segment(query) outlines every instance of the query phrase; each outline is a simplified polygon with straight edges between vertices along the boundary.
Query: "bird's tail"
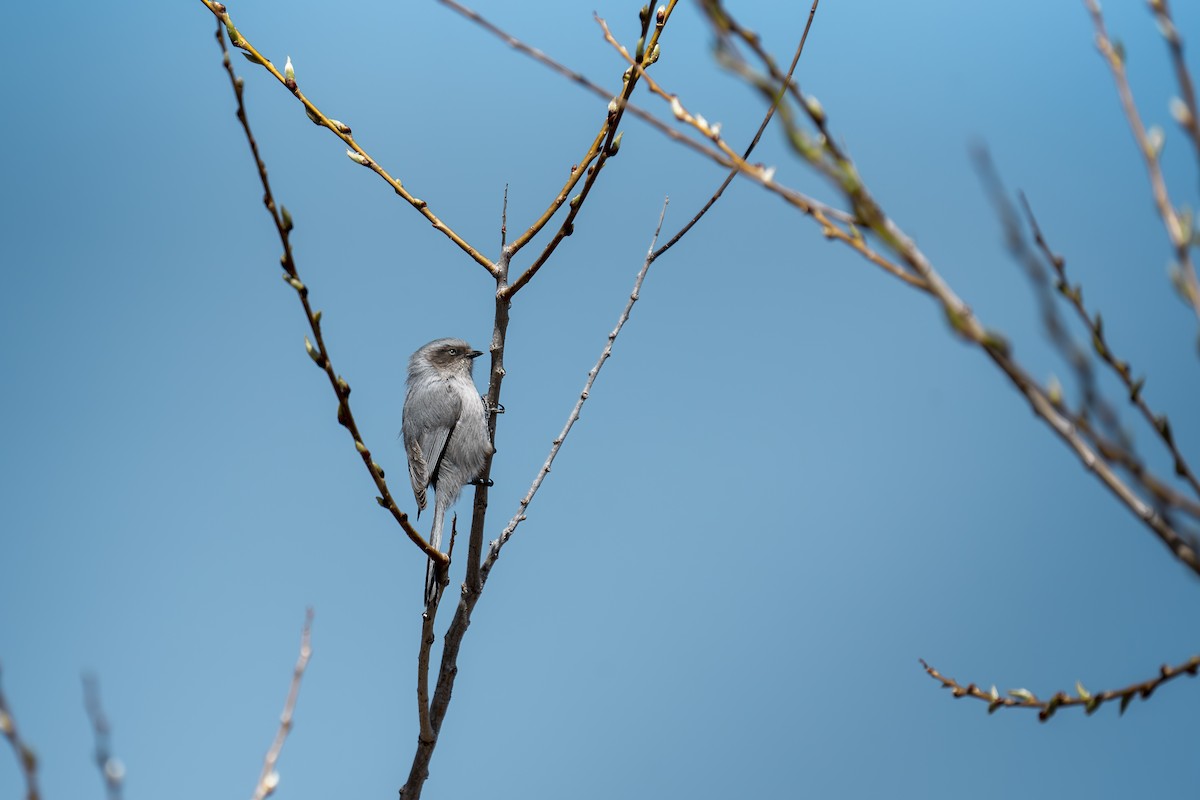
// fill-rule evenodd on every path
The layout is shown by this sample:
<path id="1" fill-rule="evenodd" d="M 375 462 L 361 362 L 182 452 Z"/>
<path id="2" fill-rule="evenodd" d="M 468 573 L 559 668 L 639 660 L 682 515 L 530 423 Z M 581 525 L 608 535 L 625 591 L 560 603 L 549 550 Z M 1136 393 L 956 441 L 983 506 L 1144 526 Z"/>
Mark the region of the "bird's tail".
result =
<path id="1" fill-rule="evenodd" d="M 439 589 L 436 563 L 432 560 L 427 560 L 427 566 L 424 599 L 427 606 L 432 603 Z M 432 547 L 440 551 L 445 510 L 440 502 L 436 502 L 435 506 L 433 524 L 430 536 L 430 543 Z"/>

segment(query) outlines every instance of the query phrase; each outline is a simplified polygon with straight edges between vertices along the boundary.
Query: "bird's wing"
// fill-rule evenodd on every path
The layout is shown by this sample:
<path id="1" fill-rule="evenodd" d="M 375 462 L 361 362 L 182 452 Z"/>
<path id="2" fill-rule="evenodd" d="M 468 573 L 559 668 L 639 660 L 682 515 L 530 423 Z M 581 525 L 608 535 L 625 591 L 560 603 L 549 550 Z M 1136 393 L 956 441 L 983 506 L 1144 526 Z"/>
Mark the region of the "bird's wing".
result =
<path id="1" fill-rule="evenodd" d="M 461 399 L 447 387 L 439 387 L 434 391 L 446 393 L 438 402 L 421 402 L 432 398 L 413 398 L 413 403 L 406 402 L 406 411 L 404 435 L 411 482 L 419 510 L 423 510 L 426 505 L 426 487 L 436 483 L 438 466 L 457 420 L 461 409 Z"/>

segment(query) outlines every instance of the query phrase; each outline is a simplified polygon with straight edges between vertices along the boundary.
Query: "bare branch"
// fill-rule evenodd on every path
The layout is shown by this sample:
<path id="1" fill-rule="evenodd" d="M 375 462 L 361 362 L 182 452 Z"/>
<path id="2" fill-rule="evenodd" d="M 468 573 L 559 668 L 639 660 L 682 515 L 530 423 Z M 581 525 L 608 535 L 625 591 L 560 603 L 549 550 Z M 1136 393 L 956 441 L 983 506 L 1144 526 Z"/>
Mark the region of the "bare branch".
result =
<path id="1" fill-rule="evenodd" d="M 107 797 L 111 800 L 120 800 L 125 768 L 123 763 L 111 754 L 111 728 L 101 706 L 98 682 L 95 677 L 85 675 L 83 679 L 84 703 L 86 712 L 92 725 L 94 736 L 94 758 L 105 785 Z"/>
<path id="2" fill-rule="evenodd" d="M 0 732 L 8 741 L 12 749 L 25 782 L 26 790 L 25 796 L 26 800 L 40 800 L 41 795 L 38 787 L 37 772 L 37 757 L 33 750 L 21 737 L 13 713 L 0 686 Z"/>
<path id="3" fill-rule="evenodd" d="M 454 0 L 437 0 L 502 40 L 511 47 L 605 100 L 611 99 L 611 93 L 590 80 L 584 75 L 565 66 L 551 58 L 542 51 L 524 42 L 495 25 L 475 11 L 460 4 Z M 631 102 L 626 105 L 628 112 L 650 125 L 666 136 L 679 143 L 689 147 L 706 156 L 719 161 L 721 157 L 716 151 L 677 132 L 645 110 Z"/>
<path id="4" fill-rule="evenodd" d="M 1182 675 L 1195 676 L 1200 668 L 1200 654 L 1176 666 L 1162 665 L 1157 677 L 1118 689 L 1093 694 L 1087 691 L 1081 683 L 1077 682 L 1075 695 L 1060 690 L 1047 700 L 1042 700 L 1026 689 L 1010 690 L 1002 696 L 994 685 L 988 692 L 973 683 L 963 686 L 953 679 L 945 676 L 922 659 L 918 660 L 928 674 L 945 688 L 950 689 L 955 698 L 972 697 L 988 703 L 988 712 L 992 713 L 1001 708 L 1015 708 L 1038 709 L 1040 721 L 1045 722 L 1061 707 L 1082 706 L 1088 715 L 1094 713 L 1103 703 L 1118 699 L 1121 715 L 1136 696 L 1146 700 L 1161 685 Z"/>
<path id="5" fill-rule="evenodd" d="M 721 197 L 734 178 L 740 173 L 735 167 L 727 175 L 723 181 L 700 210 L 662 246 L 652 254 L 655 259 L 671 248 L 687 234 L 707 213 Z M 742 155 L 743 160 L 748 159 L 757 145 L 783 99 L 782 90 L 774 101 L 770 105 L 754 136 Z M 790 81 L 802 53 L 820 0 L 814 0 L 798 45 L 786 75 Z M 848 218 L 841 221 L 848 222 L 852 221 Z"/>
<path id="6" fill-rule="evenodd" d="M 215 35 L 223 54 L 223 65 L 229 77 L 237 102 L 237 114 L 254 158 L 264 193 L 264 204 L 270 214 L 283 248 L 281 263 L 285 271 L 283 278 L 296 292 L 304 311 L 313 339 L 305 339 L 306 350 L 313 361 L 325 373 L 338 400 L 337 420 L 352 436 L 356 448 L 379 492 L 376 501 L 391 514 L 407 535 L 429 558 L 442 565 L 448 564 L 447 557 L 431 546 L 409 521 L 408 515 L 400 510 L 386 483 L 383 469 L 372 459 L 371 453 L 364 443 L 349 404 L 350 387 L 347 381 L 335 372 L 321 328 L 321 312 L 313 310 L 308 297 L 308 287 L 300 281 L 290 241 L 293 220 L 285 207 L 276 205 L 265 166 L 249 124 L 244 102 L 244 80 L 235 75 L 224 39 L 223 28 L 229 30 L 231 36 L 238 36 L 221 4 L 203 0 L 219 19 Z"/>
<path id="7" fill-rule="evenodd" d="M 1177 121 L 1191 140 L 1196 152 L 1197 161 L 1200 166 L 1200 115 L 1193 83 L 1183 52 L 1183 43 L 1170 11 L 1168 0 L 1149 0 L 1149 5 L 1156 18 L 1160 32 L 1166 41 L 1180 90 L 1179 104 L 1172 104 L 1172 110 Z"/>
<path id="8" fill-rule="evenodd" d="M 1069 303 L 1092 336 L 1093 349 L 1124 385 L 1131 403 L 1138 408 L 1143 418 L 1172 456 L 1176 474 L 1189 484 L 1196 495 L 1200 498 L 1200 482 L 1176 444 L 1167 415 L 1155 413 L 1146 402 L 1143 390 L 1145 379 L 1133 379 L 1133 371 L 1129 362 L 1119 359 L 1114 353 L 1105 335 L 1099 313 L 1090 315 L 1083 303 L 1080 287 L 1071 288 L 1067 277 L 1065 259 L 1052 251 L 1048 245 L 1026 198 L 1022 193 L 1020 199 L 1036 244 L 1053 268 L 1057 278 L 1056 289 Z M 1200 513 L 1200 506 L 1190 505 L 1190 513 Z"/>
<path id="9" fill-rule="evenodd" d="M 578 166 L 572 180 L 551 206 L 535 224 L 506 251 L 511 257 L 542 226 L 566 199 L 569 189 L 583 172 L 586 165 L 586 179 L 580 192 L 570 200 L 568 213 L 558 229 L 539 255 L 505 292 L 510 298 L 525 286 L 548 260 L 562 241 L 573 232 L 575 220 L 608 159 L 617 154 L 620 144 L 617 131 L 630 97 L 640 75 L 657 60 L 660 36 L 678 0 L 669 0 L 656 16 L 652 35 L 650 31 L 651 17 L 648 6 L 644 7 L 641 17 L 642 30 L 639 40 L 639 71 L 626 70 L 623 76 L 623 88 L 621 93 L 612 99 L 607 109 L 606 120 L 588 153 Z"/>
<path id="10" fill-rule="evenodd" d="M 263 67 L 292 93 L 304 107 L 307 115 L 312 122 L 328 129 L 348 146 L 347 155 L 355 162 L 370 169 L 378 175 L 400 196 L 465 253 L 494 276 L 497 269 L 492 262 L 467 242 L 429 208 L 427 202 L 411 194 L 398 178 L 393 177 L 356 142 L 348 125 L 328 117 L 307 97 L 299 89 L 293 73 L 289 75 L 290 65 L 282 73 L 246 39 L 233 24 L 225 4 L 211 0 L 200 0 L 227 29 L 232 45 L 241 49 L 249 61 Z"/>
<path id="11" fill-rule="evenodd" d="M 680 101 L 645 76 L 646 86 L 669 102 L 676 117 L 714 140 L 726 155 L 731 157 L 741 174 L 780 196 L 820 223 L 826 235 L 845 241 L 869 259 L 935 298 L 953 331 L 989 357 L 1028 401 L 1035 414 L 1046 422 L 1060 439 L 1075 452 L 1083 466 L 1094 474 L 1186 566 L 1200 576 L 1200 555 L 1192 538 L 1177 531 L 1167 518 L 1142 499 L 1114 470 L 1081 433 L 1074 422 L 1012 356 L 1007 342 L 997 333 L 986 328 L 967 304 L 955 293 L 912 240 L 880 207 L 853 163 L 837 144 L 829 129 L 825 110 L 812 98 L 805 98 L 793 81 L 788 80 L 763 51 L 756 35 L 738 25 L 717 0 L 707 0 L 703 7 L 720 35 L 738 37 L 758 55 L 774 82 L 774 90 L 756 84 L 772 101 L 780 87 L 785 87 L 820 133 L 816 140 L 804 135 L 781 106 L 780 117 L 795 151 L 825 176 L 853 207 L 858 223 L 864 226 L 896 254 L 905 267 L 899 267 L 867 248 L 856 224 L 843 239 L 830 232 L 841 230 L 817 213 L 809 199 L 773 181 L 773 170 L 748 164 L 728 148 L 704 118 L 687 110 Z M 605 29 L 605 38 L 629 61 L 628 55 Z"/>
<path id="12" fill-rule="evenodd" d="M 306 617 L 302 631 L 301 644 L 284 708 L 280 718 L 280 724 L 274 740 L 265 757 L 263 767 L 252 800 L 263 800 L 273 794 L 279 782 L 279 776 L 276 767 L 283 746 L 292 727 L 295 708 L 302 679 L 312 653 L 311 642 L 311 627 L 313 619 L 313 611 L 310 607 L 306 612 Z"/>
<path id="13" fill-rule="evenodd" d="M 519 509 L 498 538 L 490 543 L 488 556 L 482 568 L 482 576 L 484 581 L 499 556 L 500 551 L 526 516 L 527 509 L 551 469 L 553 462 L 575 423 L 579 419 L 583 405 L 589 397 L 596 379 L 604 364 L 611 355 L 616 338 L 629 318 L 634 305 L 640 297 L 640 290 L 650 267 L 655 259 L 654 247 L 658 239 L 669 201 L 668 197 L 664 202 L 656 228 L 645 260 L 637 275 L 629 298 L 597 361 L 589 372 L 585 385 L 559 436 L 553 440 L 548 456 L 521 502 Z"/>
<path id="14" fill-rule="evenodd" d="M 1109 39 L 1100 7 L 1096 0 L 1083 0 L 1093 20 L 1097 47 L 1108 64 L 1113 75 L 1121 105 L 1146 166 L 1156 207 L 1165 227 L 1175 260 L 1176 281 L 1185 299 L 1200 318 L 1200 285 L 1190 251 L 1192 244 L 1190 235 L 1191 221 L 1182 222 L 1170 199 L 1161 167 L 1161 130 L 1153 140 L 1141 120 L 1127 77 L 1123 56 Z"/>
<path id="15" fill-rule="evenodd" d="M 1140 484 L 1163 512 L 1168 507 L 1178 508 L 1200 519 L 1200 502 L 1177 491 L 1147 468 L 1136 451 L 1132 438 L 1122 426 L 1116 409 L 1104 396 L 1096 378 L 1091 356 L 1071 338 L 1058 312 L 1058 303 L 1063 302 L 1073 309 L 1087 330 L 1094 352 L 1124 384 L 1130 402 L 1142 409 L 1144 418 L 1176 458 L 1176 474 L 1187 475 L 1190 469 L 1177 449 L 1167 418 L 1151 412 L 1142 395 L 1143 379 L 1133 380 L 1131 366 L 1116 357 L 1106 338 L 1099 313 L 1090 314 L 1083 303 L 1082 286 L 1069 283 L 1064 259 L 1049 248 L 1025 197 L 1021 198 L 1036 247 L 1031 246 L 986 150 L 979 148 L 974 153 L 977 169 L 1000 219 L 1010 253 L 1024 268 L 1036 291 L 1044 326 L 1051 343 L 1075 373 L 1082 394 L 1080 409 L 1070 412 L 1053 381 L 1047 395 L 1060 411 L 1067 416 L 1107 462 L 1120 466 Z M 1053 291 L 1047 269 L 1053 271 L 1055 277 Z M 1099 420 L 1100 431 L 1092 422 L 1092 418 Z"/>
<path id="16" fill-rule="evenodd" d="M 721 137 L 719 126 L 710 125 L 703 116 L 690 113 L 676 95 L 670 94 L 644 72 L 640 65 L 636 64 L 625 48 L 617 42 L 603 20 L 598 20 L 606 39 L 642 77 L 648 89 L 669 103 L 673 113 L 677 119 L 693 128 L 716 144 L 725 158 L 719 162 L 723 166 L 732 166 L 743 176 L 772 191 L 802 212 L 817 221 L 824 236 L 847 245 L 890 274 L 913 287 L 928 291 L 921 276 L 911 269 L 896 264 L 868 245 L 858 225 L 872 218 L 860 212 L 842 229 L 834 221 L 847 219 L 844 212 L 834 209 L 796 190 L 784 186 L 774 181 L 774 169 L 749 163 L 735 152 Z M 856 175 L 846 174 L 846 181 L 857 179 Z M 770 95 L 773 102 L 776 95 L 773 91 Z"/>

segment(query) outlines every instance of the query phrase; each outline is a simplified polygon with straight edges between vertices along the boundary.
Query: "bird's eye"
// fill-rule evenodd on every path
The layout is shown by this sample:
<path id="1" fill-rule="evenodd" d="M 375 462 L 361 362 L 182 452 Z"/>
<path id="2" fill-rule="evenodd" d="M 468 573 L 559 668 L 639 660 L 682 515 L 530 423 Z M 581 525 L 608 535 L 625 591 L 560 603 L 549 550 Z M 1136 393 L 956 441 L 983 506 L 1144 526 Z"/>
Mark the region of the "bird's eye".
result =
<path id="1" fill-rule="evenodd" d="M 448 350 L 449 355 L 456 355 L 459 353 L 458 352 L 457 348 L 452 347 L 448 348 Z"/>

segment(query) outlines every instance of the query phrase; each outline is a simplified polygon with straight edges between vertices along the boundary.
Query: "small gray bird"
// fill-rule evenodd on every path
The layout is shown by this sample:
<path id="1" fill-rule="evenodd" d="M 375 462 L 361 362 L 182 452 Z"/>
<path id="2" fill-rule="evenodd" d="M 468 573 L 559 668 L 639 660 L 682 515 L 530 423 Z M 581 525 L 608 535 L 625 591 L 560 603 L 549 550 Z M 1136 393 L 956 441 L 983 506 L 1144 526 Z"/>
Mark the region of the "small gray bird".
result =
<path id="1" fill-rule="evenodd" d="M 478 479 L 486 458 L 495 451 L 487 436 L 486 407 L 472 379 L 473 360 L 483 354 L 461 339 L 444 338 L 432 341 L 415 351 L 410 359 L 402 421 L 402 434 L 408 459 L 410 475 L 419 515 L 426 505 L 426 488 L 432 486 L 435 492 L 434 518 L 429 543 L 440 551 L 445 513 L 458 499 L 462 486 Z M 425 601 L 429 605 L 438 590 L 434 564 L 431 560 L 427 566 Z"/>

